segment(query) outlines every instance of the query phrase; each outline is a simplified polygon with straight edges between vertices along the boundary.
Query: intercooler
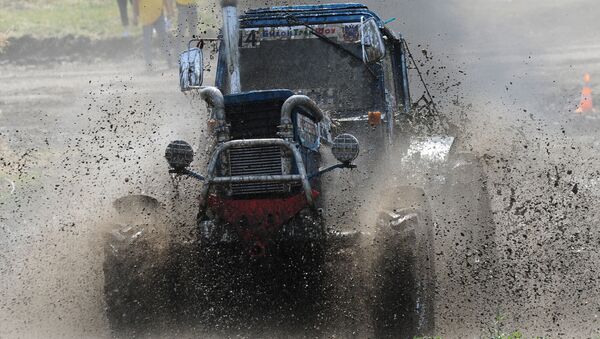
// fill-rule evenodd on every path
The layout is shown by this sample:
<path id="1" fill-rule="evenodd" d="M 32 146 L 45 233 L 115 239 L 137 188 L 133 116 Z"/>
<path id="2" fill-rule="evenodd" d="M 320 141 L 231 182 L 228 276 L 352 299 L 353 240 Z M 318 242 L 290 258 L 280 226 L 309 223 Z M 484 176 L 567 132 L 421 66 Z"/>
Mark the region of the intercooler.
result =
<path id="1" fill-rule="evenodd" d="M 262 146 L 258 147 L 234 148 L 229 150 L 229 156 L 230 174 L 234 176 L 261 175 L 259 176 L 270 175 L 282 175 L 282 156 L 280 146 Z M 232 196 L 259 194 L 280 193 L 285 192 L 285 185 L 280 183 L 233 183 L 230 187 Z"/>
<path id="2" fill-rule="evenodd" d="M 279 138 L 278 127 L 281 123 L 281 108 L 283 104 L 293 93 L 287 90 L 276 90 L 265 92 L 254 92 L 225 96 L 226 119 L 229 126 L 229 132 L 232 140 L 245 140 Z M 281 146 L 275 145 L 269 146 L 237 147 L 228 150 L 228 175 L 235 176 L 277 176 L 290 173 L 283 173 L 282 166 L 282 155 Z M 232 196 L 259 195 L 275 194 L 289 192 L 290 184 L 278 183 L 233 183 L 229 185 L 229 192 Z"/>

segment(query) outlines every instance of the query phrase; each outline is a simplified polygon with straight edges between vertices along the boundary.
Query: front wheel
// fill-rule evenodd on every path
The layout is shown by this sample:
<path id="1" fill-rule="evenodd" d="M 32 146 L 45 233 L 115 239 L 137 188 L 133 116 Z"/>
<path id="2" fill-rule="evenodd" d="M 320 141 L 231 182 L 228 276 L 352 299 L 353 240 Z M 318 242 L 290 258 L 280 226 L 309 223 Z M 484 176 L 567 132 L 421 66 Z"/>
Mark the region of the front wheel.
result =
<path id="1" fill-rule="evenodd" d="M 144 234 L 145 230 L 144 226 L 120 225 L 115 225 L 115 229 L 107 236 L 104 248 L 105 258 L 103 267 L 105 283 L 104 288 L 107 315 L 111 329 L 115 335 L 126 336 L 144 333 L 149 329 L 165 323 L 171 307 L 170 302 L 170 286 L 171 276 L 167 261 Z"/>
<path id="2" fill-rule="evenodd" d="M 115 336 L 122 337 L 144 336 L 166 326 L 172 307 L 171 299 L 172 283 L 172 275 L 170 262 L 167 252 L 168 242 L 161 226 L 157 223 L 159 219 L 153 215 L 157 210 L 153 200 L 148 197 L 135 196 L 120 200 L 115 203 L 117 210 L 126 210 L 130 214 L 126 217 L 118 217 L 119 221 L 109 226 L 111 231 L 104 236 L 104 261 L 103 265 L 104 281 L 104 293 L 106 305 L 106 313 L 111 330 Z"/>

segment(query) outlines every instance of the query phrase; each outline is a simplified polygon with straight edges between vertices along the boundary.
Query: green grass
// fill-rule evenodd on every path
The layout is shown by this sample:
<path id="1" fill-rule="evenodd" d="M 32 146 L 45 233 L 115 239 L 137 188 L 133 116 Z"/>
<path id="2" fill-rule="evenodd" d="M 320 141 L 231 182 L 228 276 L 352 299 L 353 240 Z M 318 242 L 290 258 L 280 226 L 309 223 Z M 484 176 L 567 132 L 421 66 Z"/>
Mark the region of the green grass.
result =
<path id="1" fill-rule="evenodd" d="M 505 316 L 498 312 L 493 321 L 488 328 L 489 336 L 483 336 L 484 338 L 495 339 L 542 339 L 544 338 L 539 336 L 531 337 L 526 337 L 519 331 L 505 331 L 505 323 L 504 325 Z M 444 339 L 440 336 L 428 336 L 426 337 L 413 337 L 413 339 Z"/>
<path id="2" fill-rule="evenodd" d="M 0 0 L 0 33 L 10 36 L 16 36 L 31 35 L 37 37 L 53 37 L 69 35 L 74 35 L 94 37 L 101 37 L 116 36 L 122 33 L 122 28 L 120 24 L 118 7 L 115 0 L 56 0 L 52 1 L 30 0 L 11 1 L 7 0 Z"/>
<path id="3" fill-rule="evenodd" d="M 490 333 L 492 339 L 527 339 L 520 331 L 505 331 L 505 323 L 504 325 L 505 316 L 501 314 L 499 309 L 491 325 L 488 329 Z M 528 339 L 544 339 L 542 337 L 536 336 Z"/>
<path id="4" fill-rule="evenodd" d="M 0 43 L 8 37 L 17 37 L 25 35 L 31 35 L 38 38 L 51 37 L 60 37 L 68 35 L 83 36 L 94 38 L 100 38 L 120 36 L 123 31 L 120 21 L 119 9 L 116 0 L 0 0 Z M 203 30 L 215 23 L 216 19 L 210 11 L 211 17 L 205 18 L 199 29 Z M 202 4 L 207 0 L 200 0 L 200 12 L 208 12 Z M 132 29 L 131 33 L 136 35 L 140 33 L 140 27 Z M 129 5 L 129 16 L 132 17 L 132 9 Z"/>

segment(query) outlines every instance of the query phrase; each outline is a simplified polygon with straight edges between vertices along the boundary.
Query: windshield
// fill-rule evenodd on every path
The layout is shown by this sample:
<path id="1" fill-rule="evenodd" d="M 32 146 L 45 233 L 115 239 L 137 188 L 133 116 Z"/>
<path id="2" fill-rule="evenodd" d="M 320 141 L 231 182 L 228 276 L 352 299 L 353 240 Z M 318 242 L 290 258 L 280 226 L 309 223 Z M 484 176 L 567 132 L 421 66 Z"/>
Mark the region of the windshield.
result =
<path id="1" fill-rule="evenodd" d="M 364 115 L 368 111 L 376 109 L 377 95 L 377 79 L 364 64 L 344 51 L 311 34 L 306 27 L 285 27 L 253 29 L 242 30 L 242 47 L 240 52 L 241 82 L 243 91 L 285 88 L 293 91 L 298 94 L 305 94 L 312 98 L 324 109 L 329 111 L 334 118 Z M 347 24 L 339 26 L 329 26 L 315 29 L 328 38 L 341 44 L 344 48 L 358 56 L 362 54 L 358 32 L 358 24 Z"/>

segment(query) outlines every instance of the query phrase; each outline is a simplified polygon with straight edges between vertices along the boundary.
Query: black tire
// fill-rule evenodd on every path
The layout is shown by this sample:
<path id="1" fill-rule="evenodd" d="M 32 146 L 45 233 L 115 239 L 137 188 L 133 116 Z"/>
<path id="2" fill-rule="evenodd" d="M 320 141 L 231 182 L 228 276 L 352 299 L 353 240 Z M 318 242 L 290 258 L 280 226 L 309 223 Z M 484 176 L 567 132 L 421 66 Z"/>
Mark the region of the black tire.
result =
<path id="1" fill-rule="evenodd" d="M 494 234 L 495 230 L 490 199 L 486 186 L 486 176 L 480 160 L 472 153 L 458 153 L 453 156 L 447 182 L 443 189 L 443 193 L 446 197 L 446 206 L 453 205 L 445 210 L 452 213 L 444 218 L 450 220 L 455 220 L 462 233 L 466 235 L 468 240 L 457 246 L 461 251 L 461 257 L 465 257 L 473 267 L 480 267 L 482 262 L 493 260 L 495 251 Z"/>
<path id="2" fill-rule="evenodd" d="M 103 267 L 105 282 L 104 289 L 107 315 L 112 332 L 116 336 L 143 336 L 157 329 L 164 328 L 168 322 L 169 315 L 172 309 L 171 301 L 172 285 L 172 274 L 169 269 L 168 261 L 162 254 L 158 252 L 143 234 L 145 225 L 118 227 L 107 237 L 105 244 L 105 259 Z"/>
<path id="3" fill-rule="evenodd" d="M 475 322 L 483 316 L 493 318 L 496 312 L 494 297 L 498 293 L 491 277 L 496 275 L 498 257 L 495 236 L 496 230 L 487 182 L 486 173 L 482 160 L 471 153 L 455 153 L 451 159 L 445 185 L 438 187 L 437 199 L 432 201 L 438 223 L 438 231 L 444 235 L 437 240 L 442 253 L 438 258 L 439 267 L 445 279 L 439 281 L 439 289 L 445 291 L 439 302 L 444 305 L 444 321 L 449 324 L 462 321 Z"/>
<path id="4" fill-rule="evenodd" d="M 375 257 L 373 263 L 373 310 L 372 317 L 374 324 L 375 336 L 379 338 L 409 338 L 434 334 L 435 278 L 434 255 L 434 240 L 433 223 L 427 199 L 422 188 L 403 187 L 396 190 L 398 197 L 394 203 L 395 209 L 380 216 L 374 241 Z"/>
<path id="5" fill-rule="evenodd" d="M 103 272 L 104 276 L 104 291 L 106 306 L 106 313 L 113 336 L 118 337 L 138 337 L 158 333 L 166 328 L 172 312 L 173 275 L 170 260 L 167 254 L 168 242 L 163 231 L 164 227 L 155 224 L 159 220 L 154 213 L 158 211 L 158 202 L 149 197 L 135 196 L 119 199 L 114 203 L 118 212 L 127 211 L 129 215 L 120 217 L 128 223 L 117 223 L 110 225 L 111 231 L 105 235 Z M 140 215 L 137 219 L 147 223 L 135 224 L 136 215 Z"/>

